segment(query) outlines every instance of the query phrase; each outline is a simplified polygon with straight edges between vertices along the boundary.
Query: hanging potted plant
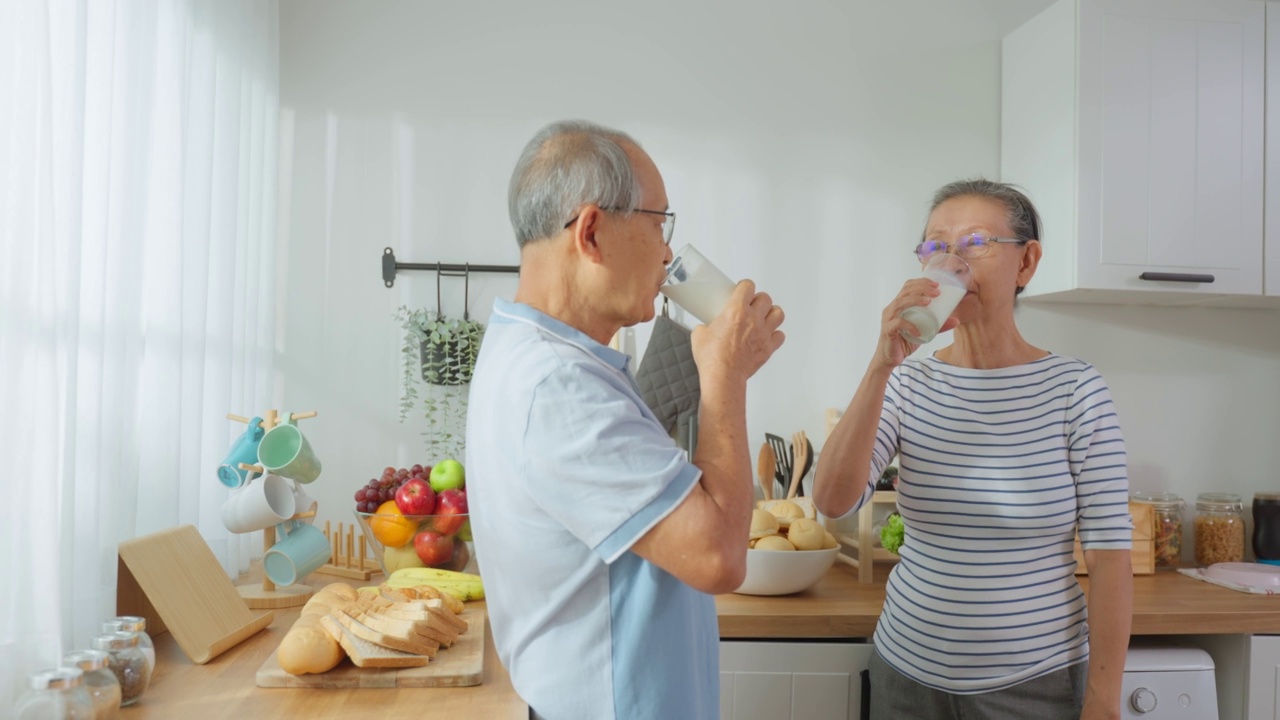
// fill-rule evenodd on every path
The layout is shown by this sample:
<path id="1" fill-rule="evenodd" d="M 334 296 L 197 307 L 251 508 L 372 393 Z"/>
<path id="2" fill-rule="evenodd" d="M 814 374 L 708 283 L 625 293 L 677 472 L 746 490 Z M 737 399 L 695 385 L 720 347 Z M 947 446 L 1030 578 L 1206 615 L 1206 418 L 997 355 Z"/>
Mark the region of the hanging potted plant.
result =
<path id="1" fill-rule="evenodd" d="M 427 422 L 428 447 L 441 459 L 448 457 L 458 458 L 462 455 L 466 408 L 466 394 L 465 387 L 472 379 L 485 325 L 470 319 L 464 308 L 464 318 L 450 318 L 440 311 L 439 272 L 437 278 L 437 309 L 400 307 L 396 314 L 402 330 L 402 393 L 400 401 L 400 421 L 404 422 L 421 398 Z M 418 383 L 426 383 L 425 393 L 419 396 Z"/>

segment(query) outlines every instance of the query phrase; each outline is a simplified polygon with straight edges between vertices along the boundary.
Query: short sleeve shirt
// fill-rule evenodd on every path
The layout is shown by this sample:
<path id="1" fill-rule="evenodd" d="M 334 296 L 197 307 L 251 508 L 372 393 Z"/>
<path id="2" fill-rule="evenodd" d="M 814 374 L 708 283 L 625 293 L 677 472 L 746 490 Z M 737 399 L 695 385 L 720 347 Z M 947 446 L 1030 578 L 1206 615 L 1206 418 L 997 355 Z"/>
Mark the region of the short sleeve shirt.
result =
<path id="1" fill-rule="evenodd" d="M 526 305 L 497 300 L 482 346 L 470 391 L 467 426 L 467 492 L 477 559 L 484 581 L 495 645 L 518 693 L 544 718 L 718 718 L 718 631 L 713 599 L 630 551 L 633 544 L 681 503 L 700 478 L 700 472 L 664 431 L 637 392 L 627 356 Z"/>

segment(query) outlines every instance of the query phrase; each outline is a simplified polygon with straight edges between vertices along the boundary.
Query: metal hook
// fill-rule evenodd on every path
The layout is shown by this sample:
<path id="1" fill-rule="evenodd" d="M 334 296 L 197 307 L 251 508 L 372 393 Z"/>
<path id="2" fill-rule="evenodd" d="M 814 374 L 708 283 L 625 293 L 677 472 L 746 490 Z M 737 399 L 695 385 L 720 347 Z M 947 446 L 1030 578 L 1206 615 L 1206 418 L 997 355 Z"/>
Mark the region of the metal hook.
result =
<path id="1" fill-rule="evenodd" d="M 464 321 L 469 321 L 469 276 L 470 272 L 469 263 L 464 263 L 464 313 L 463 317 Z"/>

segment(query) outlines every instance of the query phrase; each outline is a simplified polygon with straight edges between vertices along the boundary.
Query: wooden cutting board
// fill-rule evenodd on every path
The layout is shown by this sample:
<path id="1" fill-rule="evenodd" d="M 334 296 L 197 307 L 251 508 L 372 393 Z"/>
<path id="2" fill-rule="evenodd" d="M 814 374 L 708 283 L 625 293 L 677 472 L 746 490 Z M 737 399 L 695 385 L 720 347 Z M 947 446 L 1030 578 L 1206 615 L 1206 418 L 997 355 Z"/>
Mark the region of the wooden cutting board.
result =
<path id="1" fill-rule="evenodd" d="M 282 670 L 273 651 L 256 673 L 256 686 L 267 688 L 388 688 L 467 687 L 480 685 L 482 681 L 486 623 L 485 608 L 468 606 L 460 617 L 468 623 L 468 628 L 450 648 L 441 648 L 434 659 L 425 666 L 413 668 L 358 668 L 347 659 L 334 669 L 322 674 L 292 675 Z"/>

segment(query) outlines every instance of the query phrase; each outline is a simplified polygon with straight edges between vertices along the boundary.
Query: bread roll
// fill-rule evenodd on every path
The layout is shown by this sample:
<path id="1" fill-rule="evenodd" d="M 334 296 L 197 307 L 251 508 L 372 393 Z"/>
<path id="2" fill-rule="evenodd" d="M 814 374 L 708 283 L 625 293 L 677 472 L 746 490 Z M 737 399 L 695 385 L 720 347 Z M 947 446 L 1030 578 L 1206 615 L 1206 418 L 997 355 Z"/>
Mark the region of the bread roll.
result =
<path id="1" fill-rule="evenodd" d="M 309 599 L 300 616 L 283 638 L 277 652 L 277 660 L 283 671 L 296 675 L 325 672 L 334 668 L 344 659 L 345 653 L 337 641 L 319 624 L 319 618 L 329 612 L 330 605 L 346 602 L 339 591 L 328 591 L 332 584 Z"/>

